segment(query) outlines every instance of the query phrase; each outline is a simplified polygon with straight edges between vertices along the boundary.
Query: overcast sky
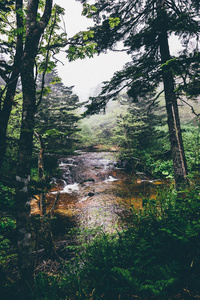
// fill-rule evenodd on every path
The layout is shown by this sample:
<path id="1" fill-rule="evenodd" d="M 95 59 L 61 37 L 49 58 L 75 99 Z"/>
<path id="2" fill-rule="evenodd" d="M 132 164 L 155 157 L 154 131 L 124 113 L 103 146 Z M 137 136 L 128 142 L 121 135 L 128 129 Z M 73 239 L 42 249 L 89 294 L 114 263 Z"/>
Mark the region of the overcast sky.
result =
<path id="1" fill-rule="evenodd" d="M 114 72 L 120 70 L 129 58 L 126 53 L 112 52 L 108 52 L 108 54 L 102 54 L 93 58 L 89 58 L 82 60 L 78 60 L 73 62 L 69 62 L 64 54 L 60 55 L 59 58 L 64 63 L 63 67 L 59 62 L 58 69 L 59 74 L 62 78 L 63 82 L 66 86 L 74 85 L 74 91 L 80 98 L 80 100 L 87 100 L 87 98 L 98 85 L 98 84 L 111 78 Z M 70 37 L 82 30 L 86 30 L 88 26 L 92 26 L 92 20 L 89 19 L 81 15 L 82 9 L 82 5 L 78 2 L 74 0 L 54 0 L 54 2 L 64 8 L 66 13 L 64 19 L 68 36 Z"/>

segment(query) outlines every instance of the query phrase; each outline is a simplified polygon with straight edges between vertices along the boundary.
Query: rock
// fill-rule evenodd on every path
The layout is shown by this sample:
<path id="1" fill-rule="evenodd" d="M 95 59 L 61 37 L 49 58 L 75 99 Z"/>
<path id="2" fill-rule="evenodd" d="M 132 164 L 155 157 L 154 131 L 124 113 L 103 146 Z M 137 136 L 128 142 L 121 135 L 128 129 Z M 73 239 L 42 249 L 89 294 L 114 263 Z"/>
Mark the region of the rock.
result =
<path id="1" fill-rule="evenodd" d="M 82 180 L 81 184 L 82 183 L 87 182 L 95 182 L 95 179 L 91 178 L 89 178 Z"/>
<path id="2" fill-rule="evenodd" d="M 88 195 L 90 197 L 94 196 L 96 194 L 93 192 L 89 192 Z"/>

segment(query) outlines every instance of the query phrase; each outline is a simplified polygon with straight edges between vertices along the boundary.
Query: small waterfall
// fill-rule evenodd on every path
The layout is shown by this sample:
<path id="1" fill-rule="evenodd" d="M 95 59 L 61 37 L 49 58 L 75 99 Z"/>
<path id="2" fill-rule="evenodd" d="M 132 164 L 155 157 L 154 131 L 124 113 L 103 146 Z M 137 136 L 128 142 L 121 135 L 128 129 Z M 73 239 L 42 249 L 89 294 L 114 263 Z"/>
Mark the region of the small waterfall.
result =
<path id="1" fill-rule="evenodd" d="M 104 180 L 105 183 L 117 181 L 118 179 L 113 177 L 113 176 L 110 175 L 106 180 Z"/>
<path id="2" fill-rule="evenodd" d="M 63 190 L 61 190 L 61 193 L 71 193 L 77 191 L 79 191 L 79 184 L 77 183 L 73 183 L 75 184 L 67 184 L 65 185 Z"/>
<path id="3" fill-rule="evenodd" d="M 76 172 L 76 163 L 75 158 L 71 158 L 72 157 L 68 158 L 64 158 L 60 159 L 59 163 L 59 167 L 60 167 L 62 173 L 62 177 L 65 181 L 66 185 L 69 184 L 73 184 L 74 182 L 74 176 Z"/>

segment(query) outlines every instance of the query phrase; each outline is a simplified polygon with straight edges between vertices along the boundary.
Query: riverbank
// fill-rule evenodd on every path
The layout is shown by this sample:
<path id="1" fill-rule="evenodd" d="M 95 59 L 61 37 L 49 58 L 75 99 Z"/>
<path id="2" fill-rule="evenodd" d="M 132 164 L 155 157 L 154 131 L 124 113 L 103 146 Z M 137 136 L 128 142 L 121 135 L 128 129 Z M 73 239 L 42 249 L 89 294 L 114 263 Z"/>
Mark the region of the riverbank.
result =
<path id="1" fill-rule="evenodd" d="M 116 164 L 115 152 L 79 152 L 79 155 L 65 156 L 59 157 L 60 175 L 59 179 L 54 178 L 54 189 L 47 194 L 47 215 L 41 218 L 38 206 L 38 199 L 34 199 L 36 211 L 32 213 L 34 243 L 35 275 L 34 283 L 26 296 L 18 295 L 18 280 L 15 247 L 6 252 L 9 256 L 8 262 L 4 263 L 6 270 L 1 272 L 3 285 L 0 290 L 3 299 L 34 299 L 89 300 L 103 299 L 107 300 L 130 299 L 140 299 L 144 300 L 155 299 L 197 299 L 200 294 L 199 288 L 200 268 L 199 244 L 200 230 L 199 222 L 200 208 L 200 191 L 198 182 L 182 194 L 183 198 L 179 199 L 175 191 L 160 180 L 148 179 L 143 172 L 137 173 L 137 178 L 127 173 Z M 15 223 L 6 218 L 3 224 L 8 227 L 14 241 L 13 235 Z M 8 246 L 1 244 L 0 254 Z M 53 206 L 53 217 L 49 213 Z M 59 194 L 58 201 L 54 202 Z"/>
<path id="2" fill-rule="evenodd" d="M 48 255 L 39 251 L 37 263 L 35 270 L 35 281 L 30 293 L 23 297 L 18 297 L 16 281 L 8 282 L 6 288 L 1 288 L 1 295 L 8 294 L 1 299 L 32 299 L 89 300 L 103 299 L 107 300 L 130 299 L 153 300 L 198 299 L 200 295 L 200 257 L 199 253 L 200 241 L 200 228 L 199 224 L 200 206 L 200 188 L 195 188 L 184 193 L 184 199 L 179 199 L 174 190 L 164 190 L 159 192 L 155 199 L 147 199 L 143 204 L 143 209 L 136 211 L 132 206 L 126 226 L 122 226 L 120 230 L 109 231 L 101 224 L 94 224 L 90 227 L 81 226 L 77 231 L 68 232 L 68 236 L 77 237 L 72 241 L 66 240 L 56 244 L 56 252 Z M 63 256 L 63 248 L 66 252 Z"/>

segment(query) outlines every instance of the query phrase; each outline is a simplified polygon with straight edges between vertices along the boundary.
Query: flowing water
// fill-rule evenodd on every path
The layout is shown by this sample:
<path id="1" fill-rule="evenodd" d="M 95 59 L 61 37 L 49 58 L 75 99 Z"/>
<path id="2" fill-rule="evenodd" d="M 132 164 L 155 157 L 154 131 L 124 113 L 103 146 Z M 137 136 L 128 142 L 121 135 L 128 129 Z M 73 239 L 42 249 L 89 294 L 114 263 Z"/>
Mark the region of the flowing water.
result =
<path id="1" fill-rule="evenodd" d="M 66 231 L 66 227 L 75 226 L 81 226 L 81 228 L 92 228 L 96 226 L 102 226 L 105 231 L 111 231 L 115 228 L 121 226 L 122 220 L 129 210 L 132 204 L 137 209 L 142 208 L 142 199 L 145 197 L 155 198 L 157 187 L 163 184 L 162 181 L 147 179 L 144 173 L 138 173 L 136 178 L 131 175 L 126 174 L 123 169 L 117 167 L 117 163 L 116 154 L 112 152 L 80 152 L 73 156 L 60 158 L 59 163 L 62 175 L 62 179 L 54 179 L 55 189 L 47 194 L 47 208 L 50 209 L 54 203 L 59 190 L 60 194 L 55 209 L 55 214 L 59 221 L 61 234 Z M 32 213 L 37 213 L 38 207 L 36 199 L 32 206 Z"/>

